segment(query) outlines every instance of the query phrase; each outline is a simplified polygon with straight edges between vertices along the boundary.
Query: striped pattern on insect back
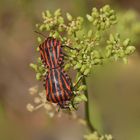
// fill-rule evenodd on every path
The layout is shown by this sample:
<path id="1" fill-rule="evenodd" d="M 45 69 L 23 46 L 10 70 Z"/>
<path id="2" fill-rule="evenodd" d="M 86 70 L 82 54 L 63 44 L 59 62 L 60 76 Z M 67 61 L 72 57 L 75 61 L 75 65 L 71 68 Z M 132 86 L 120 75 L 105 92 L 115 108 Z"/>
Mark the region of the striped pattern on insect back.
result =
<path id="1" fill-rule="evenodd" d="M 39 47 L 42 61 L 46 64 L 44 65 L 46 65 L 51 68 L 54 68 L 59 67 L 57 66 L 61 64 L 59 63 L 58 65 L 58 60 L 61 59 L 62 53 L 61 42 L 58 40 L 51 37 L 48 37 Z M 64 59 L 60 60 L 63 61 L 63 60 Z"/>
<path id="2" fill-rule="evenodd" d="M 52 69 L 49 73 L 47 77 L 48 77 L 46 81 L 46 90 L 47 100 L 52 102 L 57 103 L 67 101 L 71 99 L 69 98 L 71 98 L 73 94 L 71 89 L 71 85 L 70 83 L 64 75 L 61 69 L 60 68 L 58 69 Z"/>

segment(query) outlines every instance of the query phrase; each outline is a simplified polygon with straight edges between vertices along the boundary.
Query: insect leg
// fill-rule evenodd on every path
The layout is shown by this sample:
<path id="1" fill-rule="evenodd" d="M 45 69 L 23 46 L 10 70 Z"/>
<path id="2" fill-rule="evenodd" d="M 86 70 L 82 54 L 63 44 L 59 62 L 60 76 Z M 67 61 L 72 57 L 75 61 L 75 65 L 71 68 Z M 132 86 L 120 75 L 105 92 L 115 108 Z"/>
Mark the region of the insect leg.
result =
<path id="1" fill-rule="evenodd" d="M 66 102 L 59 102 L 58 105 L 59 105 L 61 109 L 69 109 L 68 103 L 67 105 Z"/>
<path id="2" fill-rule="evenodd" d="M 36 33 L 41 35 L 46 38 L 46 36 L 40 32 L 37 31 L 33 31 Z"/>
<path id="3" fill-rule="evenodd" d="M 74 91 L 78 85 L 84 76 L 85 75 L 81 75 L 81 76 L 73 87 Z"/>
<path id="4" fill-rule="evenodd" d="M 79 51 L 79 49 L 70 47 L 71 46 L 64 45 L 60 46 L 63 48 L 64 47 L 68 48 L 72 50 L 76 50 Z"/>
<path id="5" fill-rule="evenodd" d="M 67 80 L 71 83 L 72 83 L 70 78 L 67 73 L 66 73 L 64 69 L 62 69 L 62 71 Z"/>

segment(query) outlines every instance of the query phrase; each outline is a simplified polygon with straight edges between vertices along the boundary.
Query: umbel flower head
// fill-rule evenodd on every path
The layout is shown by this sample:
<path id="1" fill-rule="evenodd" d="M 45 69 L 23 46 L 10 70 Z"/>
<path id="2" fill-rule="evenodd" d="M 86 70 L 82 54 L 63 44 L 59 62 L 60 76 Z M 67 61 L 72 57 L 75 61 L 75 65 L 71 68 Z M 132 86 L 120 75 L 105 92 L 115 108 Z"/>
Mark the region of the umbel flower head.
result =
<path id="1" fill-rule="evenodd" d="M 112 34 L 106 31 L 114 26 L 117 22 L 117 18 L 115 12 L 108 4 L 99 9 L 93 8 L 90 14 L 85 15 L 85 17 L 73 17 L 70 13 L 66 13 L 63 17 L 60 8 L 54 12 L 48 11 L 48 10 L 42 13 L 42 17 L 43 19 L 42 23 L 36 25 L 37 29 L 41 32 L 45 34 L 49 37 L 53 37 L 58 39 L 62 42 L 63 46 L 68 46 L 73 49 L 65 48 L 64 49 L 66 55 L 65 59 L 64 68 L 67 72 L 70 68 L 76 71 L 76 77 L 73 81 L 73 86 L 81 79 L 90 75 L 90 74 L 97 66 L 102 65 L 107 62 L 111 60 L 112 61 L 123 60 L 127 64 L 127 57 L 135 51 L 135 47 L 131 45 L 130 39 L 128 38 L 122 40 L 120 33 Z M 78 83 L 76 88 L 73 92 L 74 96 L 72 103 L 70 101 L 69 107 L 71 110 L 75 106 L 84 101 L 87 101 L 86 96 L 82 93 L 87 89 L 86 85 L 82 83 Z M 36 63 L 31 63 L 30 66 L 35 70 L 36 74 L 36 80 L 42 80 L 48 69 L 42 64 L 42 62 L 39 56 Z M 44 42 L 42 36 L 39 36 L 37 39 L 39 43 Z M 28 108 L 30 111 L 36 109 L 32 106 L 28 104 Z M 38 103 L 43 100 L 36 97 L 35 102 Z M 44 105 L 48 103 L 44 98 Z M 36 50 L 39 50 L 38 45 Z M 44 91 L 40 93 L 46 93 Z"/>

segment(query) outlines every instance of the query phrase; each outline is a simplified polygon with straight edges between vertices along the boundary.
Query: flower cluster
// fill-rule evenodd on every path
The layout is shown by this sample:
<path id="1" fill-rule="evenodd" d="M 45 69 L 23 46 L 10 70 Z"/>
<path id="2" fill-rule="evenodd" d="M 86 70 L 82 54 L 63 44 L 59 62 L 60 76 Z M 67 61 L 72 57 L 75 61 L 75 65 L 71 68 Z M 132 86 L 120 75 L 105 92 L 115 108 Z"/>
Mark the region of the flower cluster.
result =
<path id="1" fill-rule="evenodd" d="M 106 35 L 106 31 L 114 24 L 116 24 L 116 15 L 113 9 L 112 10 L 108 4 L 98 10 L 95 8 L 92 9 L 91 15 L 86 15 L 84 19 L 84 17 L 73 17 L 70 13 L 66 13 L 65 17 L 63 17 L 60 9 L 57 10 L 53 13 L 48 10 L 42 13 L 43 22 L 37 25 L 38 30 L 42 32 L 47 32 L 49 36 L 54 36 L 52 37 L 57 38 L 62 42 L 63 46 L 68 46 L 72 48 L 72 49 L 65 47 L 64 50 L 66 54 L 64 68 L 67 72 L 71 68 L 77 71 L 76 77 L 72 84 L 74 85 L 83 77 L 87 77 L 93 70 L 96 66 L 101 65 L 108 60 L 117 60 L 122 59 L 126 64 L 127 60 L 127 56 L 133 53 L 135 49 L 135 47 L 131 45 L 129 39 L 122 39 L 118 33 L 114 35 L 112 34 Z M 77 88 L 73 92 L 75 96 L 73 99 L 72 104 L 68 105 L 72 110 L 73 104 L 76 105 L 83 101 L 87 101 L 85 94 L 80 94 L 86 90 L 86 85 L 82 83 L 78 83 Z M 36 74 L 36 80 L 42 80 L 43 76 L 46 74 L 47 70 L 43 65 L 39 57 L 36 64 L 29 64 L 35 70 Z M 38 40 L 39 44 L 42 42 L 42 38 L 39 35 Z M 38 51 L 38 46 L 37 49 Z"/>
<path id="2" fill-rule="evenodd" d="M 111 135 L 107 135 L 107 134 L 101 136 L 96 132 L 92 133 L 89 134 L 84 136 L 85 140 L 113 140 L 112 136 Z"/>
<path id="3" fill-rule="evenodd" d="M 116 60 L 119 60 L 117 59 L 122 58 L 125 64 L 127 62 L 127 58 L 126 57 L 131 54 L 135 51 L 135 47 L 130 45 L 130 39 L 128 38 L 121 42 L 120 37 L 119 33 L 118 35 L 117 33 L 114 37 L 111 33 L 108 41 L 107 39 L 107 45 L 105 49 L 106 49 L 105 54 L 108 59 L 108 57 L 112 57 Z"/>
<path id="4" fill-rule="evenodd" d="M 93 8 L 90 16 L 88 13 L 87 16 L 88 21 L 92 22 L 95 27 L 96 25 L 97 30 L 105 30 L 105 29 L 110 27 L 111 25 L 116 24 L 117 20 L 116 19 L 116 15 L 114 10 L 110 8 L 110 7 L 109 5 L 105 5 L 104 7 L 99 9 L 99 11 L 97 8 Z"/>
<path id="5" fill-rule="evenodd" d="M 52 104 L 46 101 L 46 99 L 45 90 L 44 90 L 40 92 L 39 93 L 39 89 L 38 86 L 33 86 L 35 87 L 31 87 L 29 90 L 29 94 L 32 96 L 34 96 L 34 104 L 28 103 L 27 106 L 27 110 L 31 112 L 32 112 L 42 107 L 44 107 L 44 110 L 45 108 L 47 114 L 51 117 L 55 116 L 53 115 L 59 112 L 57 111 L 58 109 L 56 106 L 56 104 Z M 60 117 L 60 114 L 59 115 Z"/>
<path id="6" fill-rule="evenodd" d="M 45 90 L 41 91 L 40 93 L 39 88 L 38 86 L 34 86 L 29 89 L 29 94 L 34 98 L 33 103 L 28 103 L 26 107 L 29 112 L 32 112 L 38 110 L 36 109 L 44 108 L 46 112 L 46 113 L 50 118 L 57 117 L 62 117 L 62 116 L 67 114 L 67 116 L 68 114 L 70 118 L 76 121 L 80 124 L 84 126 L 88 125 L 86 124 L 86 120 L 78 116 L 75 111 L 61 110 L 60 109 L 56 104 L 48 102 L 46 99 L 46 94 Z M 75 98 L 75 101 L 77 102 L 81 101 L 77 99 L 79 98 Z"/>

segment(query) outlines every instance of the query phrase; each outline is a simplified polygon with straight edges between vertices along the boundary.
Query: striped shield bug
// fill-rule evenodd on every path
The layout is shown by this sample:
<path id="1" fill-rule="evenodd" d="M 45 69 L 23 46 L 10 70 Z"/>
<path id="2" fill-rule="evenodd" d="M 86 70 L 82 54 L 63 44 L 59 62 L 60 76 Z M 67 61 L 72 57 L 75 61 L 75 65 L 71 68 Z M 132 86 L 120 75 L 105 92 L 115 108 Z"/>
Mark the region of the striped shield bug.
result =
<path id="1" fill-rule="evenodd" d="M 47 37 L 43 43 L 39 45 L 39 50 L 43 64 L 48 68 L 48 71 L 44 80 L 45 83 L 44 84 L 46 90 L 46 94 L 47 100 L 51 102 L 56 103 L 62 108 L 67 108 L 66 105 L 66 101 L 70 101 L 73 95 L 71 80 L 62 67 L 64 56 L 62 50 L 62 45 L 60 41 L 52 37 Z"/>

